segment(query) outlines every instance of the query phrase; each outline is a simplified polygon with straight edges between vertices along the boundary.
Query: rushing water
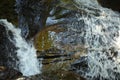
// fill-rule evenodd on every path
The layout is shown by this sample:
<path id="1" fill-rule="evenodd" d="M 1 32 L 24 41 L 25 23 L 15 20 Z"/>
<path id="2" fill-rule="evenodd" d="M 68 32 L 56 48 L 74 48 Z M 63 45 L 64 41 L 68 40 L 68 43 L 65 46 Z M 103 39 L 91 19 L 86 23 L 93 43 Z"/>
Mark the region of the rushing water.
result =
<path id="1" fill-rule="evenodd" d="M 73 21 L 66 24 L 67 28 L 67 30 L 68 31 L 55 34 L 56 38 L 55 39 L 55 43 L 57 42 L 61 42 L 64 44 L 71 44 L 69 45 L 79 44 L 85 46 L 87 54 L 88 59 L 87 60 L 88 66 L 87 70 L 82 69 L 78 68 L 78 69 L 79 70 L 75 71 L 84 77 L 88 80 L 106 80 L 104 79 L 111 80 L 120 80 L 120 76 L 119 78 L 120 72 L 120 13 L 113 11 L 110 9 L 101 7 L 98 3 L 97 0 L 73 0 L 75 6 L 81 11 L 83 11 L 83 14 L 79 13 L 74 13 L 74 17 L 71 18 L 73 19 L 69 19 L 69 21 L 72 20 L 74 20 Z"/>
<path id="2" fill-rule="evenodd" d="M 86 47 L 87 59 L 88 66 L 87 70 L 78 69 L 77 72 L 78 73 L 82 76 L 86 78 L 88 80 L 106 80 L 104 79 L 111 80 L 120 80 L 120 76 L 119 78 L 120 72 L 120 27 L 120 15 L 119 13 L 106 8 L 101 7 L 98 3 L 97 0 L 73 0 L 73 3 L 77 8 L 79 10 L 73 13 L 71 11 L 71 16 L 67 17 L 69 19 L 61 19 L 63 22 L 63 20 L 67 20 L 65 26 L 63 25 L 67 30 L 68 31 L 64 32 L 57 33 L 56 42 L 63 42 L 63 44 L 67 44 L 74 45 L 79 44 Z M 19 59 L 19 68 L 22 73 L 27 76 L 39 73 L 39 67 L 40 67 L 36 58 L 35 50 L 31 42 L 27 43 L 20 35 L 21 35 L 21 31 L 20 30 L 15 28 L 9 23 L 8 23 L 5 21 L 7 25 L 7 28 L 13 32 L 14 34 L 15 44 L 17 48 L 18 46 L 17 55 Z M 21 16 L 21 22 L 24 23 L 19 25 L 23 25 L 28 26 L 25 22 L 26 22 L 23 16 Z M 51 23 L 49 18 L 48 17 L 48 20 L 51 24 L 52 20 Z M 52 24 L 58 23 L 57 21 L 53 21 L 56 22 Z M 23 32 L 24 34 L 27 33 L 29 33 L 25 31 L 25 33 Z M 19 3 L 20 3 L 19 0 L 17 0 L 18 2 Z M 83 11 L 83 14 L 80 12 Z M 26 30 L 28 31 L 28 29 L 24 29 Z M 51 33 L 51 35 L 55 35 L 53 34 Z M 59 47 L 58 44 L 57 47 Z"/>
<path id="3" fill-rule="evenodd" d="M 82 9 L 86 11 L 88 16 L 84 16 L 84 15 L 79 19 L 84 21 L 84 30 L 86 31 L 83 31 L 85 44 L 83 45 L 87 46 L 88 66 L 88 71 L 83 74 L 80 75 L 82 75 L 88 79 L 92 80 L 97 79 L 102 80 L 106 79 L 111 80 L 119 80 L 120 78 L 119 76 L 120 72 L 120 61 L 119 63 L 120 55 L 119 49 L 120 43 L 120 14 L 109 9 L 101 7 L 97 2 L 96 0 L 75 0 L 75 2 L 79 3 L 76 6 L 80 9 Z"/>
<path id="4" fill-rule="evenodd" d="M 3 19 L 1 20 L 0 21 L 1 21 L 6 25 L 4 26 L 8 29 L 6 30 L 10 30 L 13 34 L 14 35 L 14 39 L 13 43 L 17 48 L 16 53 L 17 51 L 17 56 L 19 60 L 17 63 L 17 65 L 19 69 L 20 72 L 25 76 L 29 76 L 37 74 L 41 73 L 40 72 L 41 66 L 42 66 L 40 62 L 40 65 L 37 59 L 36 50 L 34 47 L 32 42 L 26 42 L 26 40 L 21 37 L 21 30 L 17 28 L 16 28 L 10 23 L 6 21 L 8 20 Z"/>

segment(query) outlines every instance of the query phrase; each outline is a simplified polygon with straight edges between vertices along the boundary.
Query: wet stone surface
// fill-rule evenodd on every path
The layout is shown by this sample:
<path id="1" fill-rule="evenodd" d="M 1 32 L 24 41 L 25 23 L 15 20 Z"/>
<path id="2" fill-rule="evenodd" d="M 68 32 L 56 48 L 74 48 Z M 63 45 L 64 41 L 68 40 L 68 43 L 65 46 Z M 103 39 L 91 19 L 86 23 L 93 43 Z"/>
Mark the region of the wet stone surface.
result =
<path id="1" fill-rule="evenodd" d="M 12 67 L 16 67 L 16 63 L 17 57 L 16 59 L 16 54 L 15 50 L 17 49 L 13 43 L 12 40 L 13 40 L 12 37 L 13 34 L 9 31 L 7 31 L 7 28 L 3 25 L 6 25 L 1 22 L 0 23 L 0 66 Z"/>

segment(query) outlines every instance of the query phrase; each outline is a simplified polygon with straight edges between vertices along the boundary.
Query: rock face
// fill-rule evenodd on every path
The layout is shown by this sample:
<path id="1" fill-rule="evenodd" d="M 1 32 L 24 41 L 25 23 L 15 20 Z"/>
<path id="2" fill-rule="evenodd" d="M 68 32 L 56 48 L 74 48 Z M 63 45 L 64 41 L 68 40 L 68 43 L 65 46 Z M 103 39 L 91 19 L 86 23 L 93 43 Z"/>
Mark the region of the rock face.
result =
<path id="1" fill-rule="evenodd" d="M 86 56 L 84 56 L 74 62 L 71 66 L 71 69 L 75 72 L 81 75 L 86 74 L 84 73 L 89 71 L 88 66 L 88 61 L 87 63 L 88 57 Z"/>
<path id="2" fill-rule="evenodd" d="M 16 61 L 17 59 L 15 50 L 17 49 L 13 43 L 12 41 L 13 39 L 13 33 L 11 31 L 7 30 L 8 29 L 4 26 L 6 25 L 1 22 L 3 21 L 0 21 L 0 80 L 12 80 L 20 76 L 21 75 L 23 75 L 18 71 L 13 68 L 16 68 Z"/>
<path id="3" fill-rule="evenodd" d="M 104 7 L 106 7 L 112 9 L 116 11 L 119 11 L 120 13 L 120 0 L 98 0 L 99 3 Z"/>
<path id="4" fill-rule="evenodd" d="M 19 72 L 13 69 L 9 68 L 7 68 L 0 66 L 0 80 L 14 80 L 19 77 L 23 75 Z"/>
<path id="5" fill-rule="evenodd" d="M 0 24 L 0 66 L 13 67 L 15 67 L 16 58 L 15 60 L 16 53 L 15 50 L 16 48 L 14 44 L 13 44 L 11 40 L 12 40 L 13 35 L 9 30 L 8 32 L 6 27 L 5 29 L 4 23 L 3 25 L 1 21 Z"/>
<path id="6" fill-rule="evenodd" d="M 117 35 L 113 36 L 113 33 L 116 33 L 118 29 L 117 27 L 114 29 L 114 27 L 111 27 L 111 25 L 114 26 L 113 24 L 109 25 L 108 24 L 112 23 L 112 21 L 114 22 L 116 26 L 118 26 L 119 26 L 119 22 L 118 21 L 114 21 L 116 20 L 115 18 L 117 17 L 112 17 L 114 14 L 112 10 L 110 10 L 103 8 L 99 7 L 97 4 L 90 7 L 89 9 L 89 6 L 94 3 L 89 4 L 89 0 L 88 1 L 88 3 L 89 5 L 83 5 L 83 9 L 82 7 L 79 8 L 84 10 L 86 11 L 86 12 L 88 11 L 88 13 L 82 13 L 80 14 L 81 11 L 71 11 L 71 13 L 66 16 L 64 20 L 64 23 L 60 26 L 63 27 L 64 27 L 66 31 L 54 34 L 58 37 L 55 37 L 55 45 L 60 49 L 64 49 L 63 46 L 67 44 L 74 46 L 76 46 L 76 44 L 85 45 L 85 48 L 88 50 L 92 48 L 94 50 L 95 48 L 95 51 L 100 48 L 104 48 L 105 46 L 109 47 L 109 46 L 112 41 L 111 41 L 113 37 L 117 37 L 115 36 Z M 84 74 L 89 72 L 90 69 L 87 67 L 89 67 L 87 61 L 88 63 L 87 57 L 83 57 L 81 58 L 71 65 L 73 70 L 74 71 L 80 75 L 84 75 L 85 76 Z M 99 77 L 99 75 L 96 77 L 92 79 L 91 79 L 88 77 L 92 77 L 88 75 L 87 74 L 88 80 L 109 80 L 115 80 L 114 78 L 108 77 L 108 79 L 107 79 L 103 76 L 104 77 Z M 104 32 L 109 31 L 106 33 L 109 33 L 111 29 L 112 30 L 114 31 L 109 35 L 104 34 Z M 99 70 L 95 70 L 101 73 L 99 74 L 102 74 L 102 72 L 98 71 L 101 70 L 101 67 L 95 67 L 99 69 Z M 104 10 L 106 15 L 101 15 Z M 119 79 L 119 77 L 115 75 L 113 75 L 117 78 L 116 80 Z M 103 38 L 102 36 L 105 36 L 106 40 L 102 39 Z M 89 10 L 85 10 L 86 8 L 87 6 Z M 112 74 L 115 71 L 110 71 Z M 90 15 L 90 11 L 89 11 L 91 7 L 91 13 Z M 109 15 L 110 11 L 112 15 Z M 78 1 L 83 1 L 81 0 L 75 0 Z M 118 74 L 120 73 L 115 73 L 115 74 L 119 75 Z M 97 9 L 93 9 L 96 7 L 97 7 Z M 104 19 L 102 18 L 103 16 L 105 17 Z M 108 26 L 103 26 L 104 24 Z M 108 39 L 107 35 L 108 36 L 110 37 Z M 93 52 L 91 51 L 89 52 L 91 53 Z M 97 75 L 95 72 L 95 76 Z M 116 16 L 118 16 L 117 13 Z M 108 73 L 110 72 L 108 70 Z M 87 52 L 88 54 L 88 51 L 86 51 Z M 87 0 L 86 3 L 87 4 Z M 117 22 L 117 24 L 115 23 Z M 100 36 L 98 36 L 99 34 Z M 106 62 L 105 64 L 107 64 Z M 113 64 L 112 62 L 111 64 Z M 92 66 L 94 66 L 93 64 Z M 112 68 L 111 70 L 113 70 Z M 91 1 L 93 0 L 90 0 Z M 83 2 L 84 4 L 84 1 Z M 96 14 L 93 14 L 94 13 Z M 100 18 L 97 18 L 98 17 Z M 108 17 L 110 18 L 107 18 Z M 100 25 L 102 26 L 99 26 Z"/>
<path id="7" fill-rule="evenodd" d="M 30 0 L 16 0 L 17 9 L 16 10 L 18 14 L 19 18 L 18 16 L 19 20 L 19 27 L 21 28 L 23 37 L 30 38 L 34 37 L 45 25 L 47 17 L 48 17 L 50 10 L 50 5 L 52 0 L 34 0 L 36 1 Z"/>

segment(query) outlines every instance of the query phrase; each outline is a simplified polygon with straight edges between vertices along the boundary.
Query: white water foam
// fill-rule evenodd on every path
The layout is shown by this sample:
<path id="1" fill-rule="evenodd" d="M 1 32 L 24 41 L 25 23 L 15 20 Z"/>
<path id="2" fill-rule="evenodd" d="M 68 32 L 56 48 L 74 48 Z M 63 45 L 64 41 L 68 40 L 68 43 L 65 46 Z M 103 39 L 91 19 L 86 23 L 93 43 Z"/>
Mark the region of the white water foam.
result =
<path id="1" fill-rule="evenodd" d="M 80 73 L 80 74 L 80 75 L 84 77 L 88 80 L 120 80 L 120 76 L 119 78 L 120 72 L 120 13 L 113 11 L 110 9 L 101 7 L 97 1 L 98 0 L 72 0 L 74 4 L 78 9 L 78 13 L 74 13 L 74 17 L 71 19 L 71 18 L 68 20 L 76 19 L 71 22 L 70 22 L 63 27 L 66 27 L 67 25 L 67 29 L 68 31 L 58 33 L 54 35 L 55 37 L 55 41 L 58 42 L 63 42 L 63 44 L 68 44 L 72 45 L 72 43 L 79 44 L 83 46 L 85 46 L 88 59 L 87 64 L 88 62 L 88 67 L 89 71 L 79 70 L 79 67 L 78 70 L 75 72 Z M 83 11 L 83 14 L 79 13 Z M 81 72 L 83 73 L 82 75 Z M 58 45 L 57 47 L 59 47 Z"/>
<path id="2" fill-rule="evenodd" d="M 120 37 L 120 14 L 109 9 L 101 7 L 97 2 L 97 0 L 74 0 L 75 3 L 77 3 L 77 5 L 75 4 L 80 10 L 83 10 L 87 12 L 88 14 L 88 16 L 84 16 L 84 13 L 82 17 L 80 17 L 80 20 L 84 20 L 85 25 L 84 26 L 85 34 L 84 36 L 85 44 L 87 47 L 88 64 L 89 68 L 89 72 L 86 72 L 83 76 L 87 78 L 89 80 L 99 79 L 100 80 L 108 79 L 109 80 L 119 80 L 120 78 L 119 76 L 120 72 Z M 111 48 L 114 48 L 113 53 L 111 49 Z M 115 56 L 115 54 L 117 51 L 117 56 Z M 112 60 L 107 58 L 111 57 L 112 59 Z M 95 15 L 96 13 L 97 15 L 97 16 Z"/>
<path id="3" fill-rule="evenodd" d="M 16 52 L 17 52 L 17 56 L 19 60 L 17 64 L 18 64 L 20 72 L 25 76 L 29 76 L 38 74 L 42 73 L 40 72 L 42 65 L 42 64 L 38 62 L 36 53 L 36 49 L 34 47 L 32 42 L 26 42 L 26 40 L 21 37 L 21 30 L 19 29 L 14 27 L 11 23 L 7 22 L 7 20 L 3 19 L 0 20 L 1 21 L 5 24 L 5 27 L 13 33 L 14 37 L 14 45 L 18 48 Z"/>

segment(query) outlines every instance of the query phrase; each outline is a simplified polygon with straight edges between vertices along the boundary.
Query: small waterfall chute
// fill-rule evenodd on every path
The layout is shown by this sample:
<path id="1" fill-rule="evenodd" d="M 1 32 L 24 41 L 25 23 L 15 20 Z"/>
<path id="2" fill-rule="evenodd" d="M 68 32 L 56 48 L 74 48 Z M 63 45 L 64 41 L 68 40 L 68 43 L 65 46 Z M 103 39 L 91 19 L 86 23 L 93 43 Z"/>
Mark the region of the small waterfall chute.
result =
<path id="1" fill-rule="evenodd" d="M 9 32 L 10 30 L 13 35 L 13 40 L 11 40 L 13 44 L 14 44 L 17 49 L 15 49 L 16 55 L 17 53 L 16 57 L 18 58 L 18 61 L 16 61 L 16 66 L 18 66 L 13 68 L 20 70 L 19 71 L 25 76 L 29 76 L 39 74 L 41 73 L 41 66 L 42 66 L 41 62 L 39 63 L 37 59 L 36 50 L 33 45 L 32 41 L 26 42 L 26 41 L 21 35 L 21 30 L 18 28 L 16 28 L 10 23 L 6 21 L 8 20 L 2 19 L 0 21 L 5 27 Z M 11 48 L 12 50 L 12 47 Z"/>

